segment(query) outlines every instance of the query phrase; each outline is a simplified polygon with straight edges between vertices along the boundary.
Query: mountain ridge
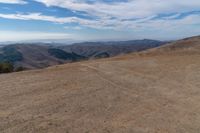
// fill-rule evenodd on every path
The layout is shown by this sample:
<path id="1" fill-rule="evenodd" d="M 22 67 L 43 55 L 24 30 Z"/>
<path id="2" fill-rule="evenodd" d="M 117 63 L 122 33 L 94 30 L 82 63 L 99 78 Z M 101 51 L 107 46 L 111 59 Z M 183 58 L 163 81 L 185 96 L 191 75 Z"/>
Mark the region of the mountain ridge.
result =
<path id="1" fill-rule="evenodd" d="M 0 49 L 0 61 L 7 61 L 12 62 L 15 66 L 16 67 L 23 67 L 28 69 L 43 68 L 50 66 L 55 65 L 77 61 L 79 61 L 89 59 L 97 59 L 102 58 L 111 57 L 132 52 L 135 52 L 157 47 L 164 44 L 165 42 L 158 41 L 154 40 L 150 40 L 144 39 L 146 40 L 127 41 L 113 42 L 91 42 L 77 43 L 70 45 L 61 45 L 63 46 L 52 44 L 41 43 L 37 44 L 24 44 L 26 43 L 19 44 L 7 45 L 1 48 Z M 18 60 L 12 60 L 13 56 L 12 56 L 4 49 L 9 49 L 9 48 L 13 50 L 15 53 L 18 53 L 17 57 L 21 54 L 21 58 Z M 5 57 L 9 57 L 10 58 L 5 58 Z M 13 52 L 8 52 L 11 53 Z"/>

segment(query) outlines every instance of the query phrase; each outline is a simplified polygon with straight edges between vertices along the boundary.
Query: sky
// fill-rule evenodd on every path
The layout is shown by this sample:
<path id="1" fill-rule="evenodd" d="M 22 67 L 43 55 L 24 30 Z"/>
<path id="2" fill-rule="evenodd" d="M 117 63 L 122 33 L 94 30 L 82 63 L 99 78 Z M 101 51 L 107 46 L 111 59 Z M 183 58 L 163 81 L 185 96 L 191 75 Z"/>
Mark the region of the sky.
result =
<path id="1" fill-rule="evenodd" d="M 65 40 L 78 41 L 101 40 L 122 40 L 145 39 L 170 40 L 178 39 L 186 37 L 200 35 L 200 0 L 0 0 L 0 42 L 9 41 L 43 40 Z"/>

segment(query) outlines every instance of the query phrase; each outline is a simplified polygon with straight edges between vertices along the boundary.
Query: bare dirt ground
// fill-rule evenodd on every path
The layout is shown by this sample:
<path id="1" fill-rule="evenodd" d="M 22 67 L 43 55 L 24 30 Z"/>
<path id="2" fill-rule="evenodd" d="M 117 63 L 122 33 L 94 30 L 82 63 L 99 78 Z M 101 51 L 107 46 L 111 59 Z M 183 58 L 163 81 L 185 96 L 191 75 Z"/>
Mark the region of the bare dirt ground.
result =
<path id="1" fill-rule="evenodd" d="M 47 68 L 47 69 L 0 75 L 0 132 L 3 133 L 200 133 L 200 54 L 189 54 L 144 55 L 136 55 L 132 54 L 115 58 L 82 62 Z"/>

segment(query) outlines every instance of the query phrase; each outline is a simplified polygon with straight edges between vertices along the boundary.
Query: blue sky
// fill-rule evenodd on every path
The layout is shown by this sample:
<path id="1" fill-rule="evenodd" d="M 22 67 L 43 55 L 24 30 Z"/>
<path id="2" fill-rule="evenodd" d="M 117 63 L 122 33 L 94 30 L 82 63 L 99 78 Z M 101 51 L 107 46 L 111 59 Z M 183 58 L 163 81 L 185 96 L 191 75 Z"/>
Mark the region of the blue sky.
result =
<path id="1" fill-rule="evenodd" d="M 5 41 L 41 40 L 49 39 L 56 40 L 72 40 L 76 41 L 97 40 L 120 40 L 141 39 L 146 38 L 153 39 L 166 40 L 177 39 L 196 35 L 200 35 L 200 0 L 0 0 L 0 42 Z"/>

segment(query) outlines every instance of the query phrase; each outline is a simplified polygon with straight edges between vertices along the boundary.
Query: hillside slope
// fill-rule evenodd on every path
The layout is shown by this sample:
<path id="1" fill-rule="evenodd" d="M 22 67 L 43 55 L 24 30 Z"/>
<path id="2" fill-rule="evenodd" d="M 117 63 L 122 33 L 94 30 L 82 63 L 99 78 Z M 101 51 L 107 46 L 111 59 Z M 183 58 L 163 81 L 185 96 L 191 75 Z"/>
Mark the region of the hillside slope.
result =
<path id="1" fill-rule="evenodd" d="M 177 41 L 167 44 L 164 45 L 160 47 L 151 49 L 143 52 L 143 53 L 156 54 L 176 54 L 176 55 L 178 54 L 183 55 L 190 54 L 194 55 L 195 54 L 199 55 L 200 51 L 199 53 L 200 47 L 200 36 L 195 36 L 197 37 L 186 38 L 182 40 Z"/>
<path id="2" fill-rule="evenodd" d="M 47 45 L 31 44 L 16 44 L 14 45 L 9 45 L 1 48 L 0 51 L 0 62 L 6 61 L 11 62 L 13 63 L 15 67 L 17 67 L 21 66 L 28 69 L 40 68 L 44 68 L 50 66 L 66 63 L 76 61 L 83 59 L 85 59 L 84 57 L 74 53 L 69 53 L 57 48 L 52 48 L 52 47 Z"/>
<path id="3" fill-rule="evenodd" d="M 188 40 L 182 40 L 161 48 L 158 48 L 148 52 L 139 54 L 130 54 L 113 58 L 81 62 L 52 67 L 41 70 L 35 70 L 17 73 L 0 75 L 0 132 L 7 133 L 36 133 L 45 133 L 49 132 L 64 133 L 153 133 L 198 133 L 200 126 L 200 72 L 200 50 L 196 50 L 197 46 L 199 48 L 200 42 L 198 38 L 191 38 Z M 175 46 L 177 50 L 167 50 Z"/>

